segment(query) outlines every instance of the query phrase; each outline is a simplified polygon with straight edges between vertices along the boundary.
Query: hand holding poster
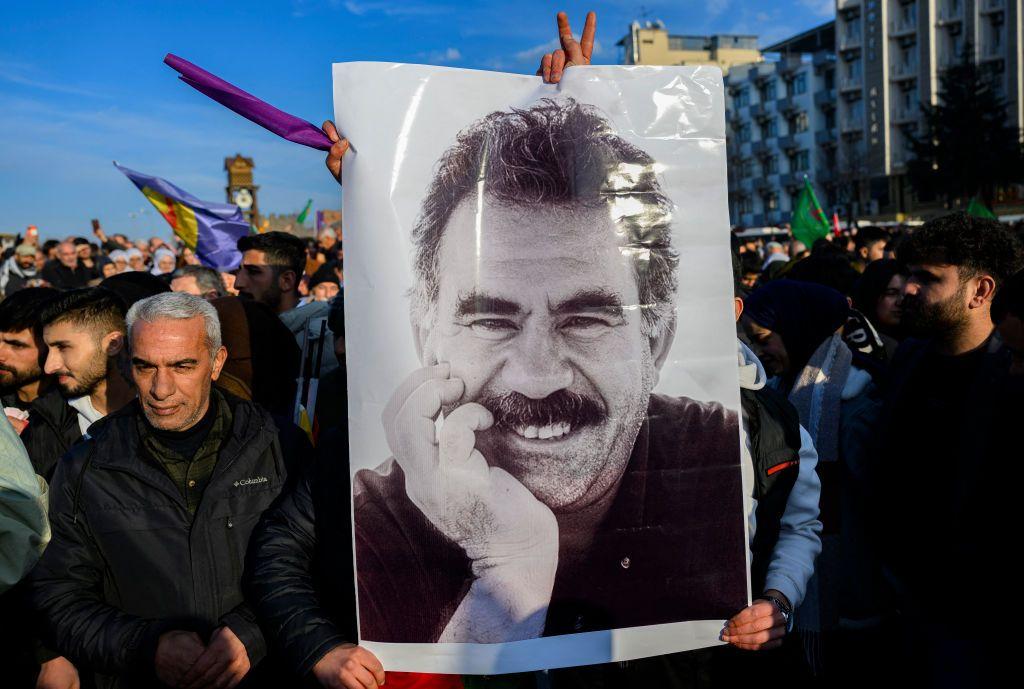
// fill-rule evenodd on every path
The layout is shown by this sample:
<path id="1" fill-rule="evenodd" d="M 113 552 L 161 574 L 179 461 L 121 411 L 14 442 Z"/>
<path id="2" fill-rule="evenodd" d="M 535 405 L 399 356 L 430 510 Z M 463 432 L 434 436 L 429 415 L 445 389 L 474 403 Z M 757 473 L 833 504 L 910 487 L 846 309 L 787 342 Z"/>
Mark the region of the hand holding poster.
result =
<path id="1" fill-rule="evenodd" d="M 347 224 L 346 317 L 355 551 L 361 641 L 391 670 L 486 674 L 623 660 L 715 644 L 723 621 L 749 602 L 744 505 L 739 449 L 738 394 L 728 252 L 722 75 L 714 68 L 573 68 L 556 87 L 529 77 L 420 66 L 364 63 L 334 65 L 336 120 L 355 147 L 345 160 L 344 204 Z"/>

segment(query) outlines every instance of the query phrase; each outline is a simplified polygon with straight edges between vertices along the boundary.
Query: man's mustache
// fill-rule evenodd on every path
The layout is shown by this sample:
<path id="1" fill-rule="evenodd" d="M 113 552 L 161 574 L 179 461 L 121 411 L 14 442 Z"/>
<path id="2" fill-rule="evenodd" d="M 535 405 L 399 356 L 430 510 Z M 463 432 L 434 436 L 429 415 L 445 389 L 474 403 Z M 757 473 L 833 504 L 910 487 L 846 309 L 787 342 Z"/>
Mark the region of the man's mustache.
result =
<path id="1" fill-rule="evenodd" d="M 557 391 L 542 399 L 533 399 L 516 392 L 510 392 L 497 396 L 485 396 L 475 401 L 490 411 L 494 417 L 496 426 L 513 429 L 531 426 L 542 427 L 554 424 L 565 423 L 577 428 L 587 425 L 594 425 L 604 422 L 608 415 L 603 403 L 599 400 L 563 389 Z"/>

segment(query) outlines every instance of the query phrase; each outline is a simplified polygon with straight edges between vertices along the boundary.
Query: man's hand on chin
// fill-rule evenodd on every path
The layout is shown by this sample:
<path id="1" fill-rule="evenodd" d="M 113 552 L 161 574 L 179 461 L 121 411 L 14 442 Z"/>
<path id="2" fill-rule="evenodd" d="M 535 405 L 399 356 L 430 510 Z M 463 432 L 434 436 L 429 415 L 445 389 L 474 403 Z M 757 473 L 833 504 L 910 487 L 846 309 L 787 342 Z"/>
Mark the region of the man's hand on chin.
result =
<path id="1" fill-rule="evenodd" d="M 446 416 L 439 438 L 435 438 L 435 422 L 443 408 L 457 404 L 466 392 L 463 381 L 450 377 L 450 365 L 440 364 L 415 371 L 395 391 L 382 416 L 389 447 L 405 474 L 407 495 L 439 531 L 463 549 L 471 561 L 476 579 L 439 640 L 453 642 L 495 642 L 540 637 L 553 586 L 558 556 L 558 527 L 553 513 L 510 473 L 489 465 L 475 446 L 475 433 L 490 428 L 494 421 L 490 412 L 478 403 L 464 403 Z"/>

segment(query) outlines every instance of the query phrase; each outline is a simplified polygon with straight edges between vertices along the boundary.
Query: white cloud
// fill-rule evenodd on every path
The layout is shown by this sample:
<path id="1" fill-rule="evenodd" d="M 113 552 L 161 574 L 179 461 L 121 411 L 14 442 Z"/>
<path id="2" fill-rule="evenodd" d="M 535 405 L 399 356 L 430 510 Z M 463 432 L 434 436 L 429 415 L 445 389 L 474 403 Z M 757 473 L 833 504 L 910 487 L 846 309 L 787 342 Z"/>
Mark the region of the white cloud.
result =
<path id="1" fill-rule="evenodd" d="M 444 14 L 452 11 L 451 7 L 407 0 L 388 2 L 347 0 L 342 4 L 348 12 L 357 16 L 363 16 L 376 13 L 391 17 L 420 16 Z"/>
<path id="2" fill-rule="evenodd" d="M 41 77 L 37 68 L 30 64 L 4 61 L 0 61 L 0 80 L 26 87 L 63 94 L 93 97 L 101 97 L 101 94 L 75 85 L 56 82 Z"/>
<path id="3" fill-rule="evenodd" d="M 729 7 L 731 0 L 706 0 L 705 5 L 705 13 L 710 16 L 713 17 L 720 15 Z"/>
<path id="4" fill-rule="evenodd" d="M 463 57 L 460 51 L 454 47 L 449 47 L 444 50 L 426 52 L 422 52 L 417 54 L 420 58 L 431 64 L 446 64 L 460 61 Z"/>
<path id="5" fill-rule="evenodd" d="M 516 61 L 522 62 L 539 60 L 545 54 L 551 52 L 560 48 L 560 43 L 556 38 L 549 41 L 515 53 L 513 56 Z"/>

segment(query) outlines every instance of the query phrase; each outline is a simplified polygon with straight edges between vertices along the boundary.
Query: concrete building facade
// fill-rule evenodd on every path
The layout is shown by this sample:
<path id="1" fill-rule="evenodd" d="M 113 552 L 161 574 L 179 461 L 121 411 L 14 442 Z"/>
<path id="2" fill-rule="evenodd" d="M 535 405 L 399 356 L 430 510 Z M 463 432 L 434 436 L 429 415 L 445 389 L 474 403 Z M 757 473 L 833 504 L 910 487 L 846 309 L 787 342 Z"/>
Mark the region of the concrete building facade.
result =
<path id="1" fill-rule="evenodd" d="M 909 157 L 908 136 L 921 128 L 921 105 L 938 103 L 941 72 L 960 62 L 968 44 L 973 47 L 973 59 L 990 75 L 993 85 L 1009 103 L 1008 115 L 1014 125 L 1024 131 L 1024 82 L 1022 78 L 1022 23 L 1021 0 L 836 0 L 836 41 L 839 78 L 839 162 L 851 179 L 851 193 L 844 200 L 848 214 L 881 217 L 893 216 L 915 210 L 917 204 L 906 178 L 906 164 Z"/>
<path id="2" fill-rule="evenodd" d="M 832 179 L 836 161 L 837 140 L 835 55 L 832 27 L 830 23 L 764 49 L 765 53 L 779 55 L 762 63 L 734 66 L 726 77 L 730 215 L 733 225 L 753 226 L 776 225 L 788 222 L 806 176 L 815 186 L 820 201 L 828 208 L 831 191 L 822 184 Z"/>
<path id="3" fill-rule="evenodd" d="M 635 21 L 631 24 L 629 33 L 616 44 L 620 50 L 620 63 L 627 65 L 718 65 L 725 74 L 735 65 L 759 62 L 762 58 L 757 46 L 757 36 L 724 34 L 706 36 L 670 34 L 660 21 L 648 22 L 642 25 Z"/>

